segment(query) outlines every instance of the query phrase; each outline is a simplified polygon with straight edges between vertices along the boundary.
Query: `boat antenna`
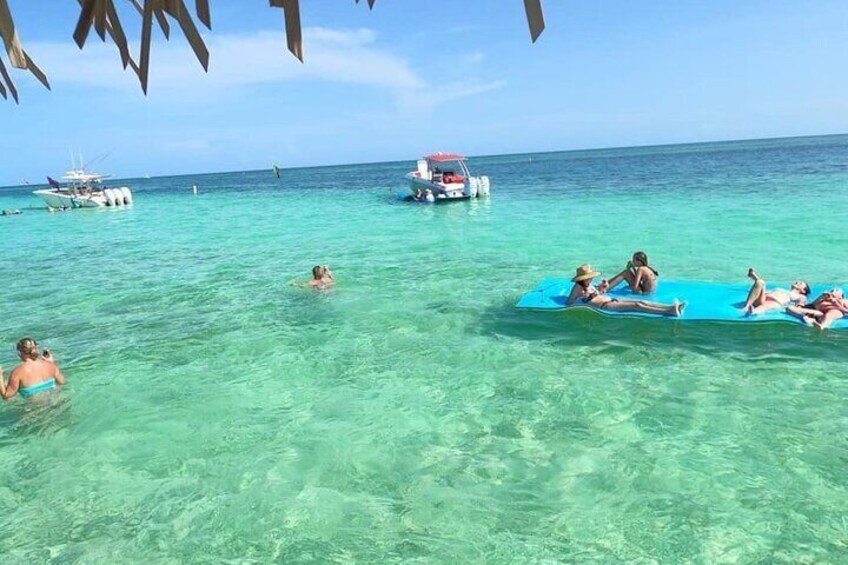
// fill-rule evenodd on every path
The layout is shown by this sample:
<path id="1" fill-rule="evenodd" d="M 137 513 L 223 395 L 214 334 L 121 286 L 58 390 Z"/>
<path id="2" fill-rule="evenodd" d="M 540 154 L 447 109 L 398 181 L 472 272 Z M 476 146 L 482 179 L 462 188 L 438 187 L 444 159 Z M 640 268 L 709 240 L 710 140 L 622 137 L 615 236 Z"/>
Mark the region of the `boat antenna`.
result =
<path id="1" fill-rule="evenodd" d="M 92 166 L 101 161 L 107 158 L 115 150 L 115 146 L 113 148 L 97 157 L 90 162 L 85 165 L 87 167 Z"/>

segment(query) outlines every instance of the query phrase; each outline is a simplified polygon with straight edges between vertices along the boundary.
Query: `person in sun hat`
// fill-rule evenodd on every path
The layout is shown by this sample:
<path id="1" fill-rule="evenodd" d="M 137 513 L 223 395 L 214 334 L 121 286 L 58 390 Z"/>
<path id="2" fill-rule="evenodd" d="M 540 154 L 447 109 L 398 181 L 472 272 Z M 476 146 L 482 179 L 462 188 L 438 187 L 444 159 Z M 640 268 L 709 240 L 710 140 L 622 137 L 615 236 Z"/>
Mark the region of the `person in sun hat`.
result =
<path id="1" fill-rule="evenodd" d="M 592 285 L 592 280 L 601 274 L 588 264 L 584 264 L 576 269 L 576 274 L 571 280 L 575 283 L 568 297 L 566 304 L 571 306 L 578 302 L 598 309 L 619 312 L 632 312 L 654 314 L 679 318 L 686 306 L 686 303 L 664 304 L 639 300 L 638 301 L 614 298 L 606 295 L 606 285 L 596 287 Z"/>

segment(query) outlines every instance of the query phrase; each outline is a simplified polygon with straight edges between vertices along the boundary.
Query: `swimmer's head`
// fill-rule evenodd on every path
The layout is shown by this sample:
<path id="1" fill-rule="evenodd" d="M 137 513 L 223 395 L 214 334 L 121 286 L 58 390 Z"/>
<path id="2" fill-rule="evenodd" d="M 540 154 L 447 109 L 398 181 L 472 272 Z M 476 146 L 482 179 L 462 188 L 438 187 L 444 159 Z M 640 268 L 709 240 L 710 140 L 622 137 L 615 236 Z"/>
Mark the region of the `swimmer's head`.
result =
<path id="1" fill-rule="evenodd" d="M 25 337 L 18 342 L 16 348 L 21 358 L 34 360 L 38 358 L 39 352 L 37 343 L 33 338 Z"/>
<path id="2" fill-rule="evenodd" d="M 802 280 L 798 280 L 793 283 L 793 288 L 798 290 L 802 294 L 808 297 L 811 291 L 809 286 L 806 282 Z"/>
<path id="3" fill-rule="evenodd" d="M 633 254 L 632 258 L 632 262 L 638 266 L 649 266 L 648 258 L 646 254 L 642 251 L 638 251 Z"/>
<path id="4" fill-rule="evenodd" d="M 325 268 L 319 265 L 317 265 L 312 268 L 312 274 L 314 279 L 320 279 L 324 274 Z"/>

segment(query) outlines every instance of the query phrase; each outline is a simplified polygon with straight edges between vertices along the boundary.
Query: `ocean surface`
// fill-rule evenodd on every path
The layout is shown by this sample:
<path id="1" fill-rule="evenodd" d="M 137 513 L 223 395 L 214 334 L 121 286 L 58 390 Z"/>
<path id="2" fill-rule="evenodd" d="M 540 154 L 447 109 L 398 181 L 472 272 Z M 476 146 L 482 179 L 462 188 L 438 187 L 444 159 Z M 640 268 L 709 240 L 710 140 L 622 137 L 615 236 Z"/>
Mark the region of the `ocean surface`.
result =
<path id="1" fill-rule="evenodd" d="M 550 313 L 515 310 L 515 301 L 545 276 L 571 276 L 578 265 L 589 262 L 608 276 L 622 268 L 634 250 L 645 250 L 662 277 L 743 283 L 750 265 L 772 282 L 848 283 L 848 136 L 819 137 L 470 158 L 472 171 L 491 177 L 492 198 L 433 206 L 397 202 L 416 155 L 403 162 L 283 170 L 278 180 L 270 170 L 130 180 L 134 207 L 48 214 L 27 187 L 0 188 L 0 208 L 22 208 L 23 215 L 0 218 L 4 279 L 0 302 L 0 362 L 8 371 L 16 365 L 15 341 L 28 334 L 55 351 L 70 384 L 43 402 L 12 401 L 0 407 L 0 558 L 3 563 L 528 563 L 553 562 L 662 563 L 848 563 L 848 333 L 819 332 L 794 324 L 740 324 L 611 318 L 586 311 Z M 308 278 L 313 264 L 330 264 L 339 282 L 325 293 L 289 285 Z"/>

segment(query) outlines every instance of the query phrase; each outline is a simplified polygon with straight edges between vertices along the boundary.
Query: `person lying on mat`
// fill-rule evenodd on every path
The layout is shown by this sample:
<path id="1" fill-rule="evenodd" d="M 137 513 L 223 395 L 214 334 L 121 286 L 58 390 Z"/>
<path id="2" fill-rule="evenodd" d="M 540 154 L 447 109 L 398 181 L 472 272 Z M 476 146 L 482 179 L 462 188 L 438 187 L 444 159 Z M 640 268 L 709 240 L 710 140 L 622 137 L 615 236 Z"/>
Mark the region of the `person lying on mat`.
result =
<path id="1" fill-rule="evenodd" d="M 641 251 L 637 251 L 632 255 L 632 259 L 627 264 L 625 270 L 610 279 L 608 283 L 608 289 L 613 289 L 623 281 L 627 282 L 632 292 L 638 294 L 650 294 L 656 292 L 658 273 L 654 268 L 649 265 L 647 255 Z"/>
<path id="2" fill-rule="evenodd" d="M 848 312 L 848 301 L 846 301 L 843 291 L 839 288 L 834 288 L 823 293 L 813 301 L 806 305 L 794 305 L 786 308 L 786 313 L 801 319 L 805 324 L 816 327 L 822 330 L 827 329 L 836 321 L 843 318 Z"/>
<path id="3" fill-rule="evenodd" d="M 806 303 L 810 293 L 810 287 L 804 280 L 796 280 L 789 289 L 778 288 L 766 291 L 765 286 L 765 280 L 760 277 L 754 268 L 749 268 L 747 276 L 754 281 L 741 312 L 751 315 L 757 315 L 772 310 L 794 306 L 802 306 Z"/>
<path id="4" fill-rule="evenodd" d="M 681 315 L 687 303 L 662 304 L 640 300 L 638 301 L 614 298 L 605 294 L 607 288 L 603 283 L 597 288 L 592 285 L 592 280 L 600 274 L 589 265 L 582 265 L 576 269 L 576 274 L 571 280 L 575 283 L 570 293 L 566 305 L 571 306 L 578 302 L 603 310 L 622 312 L 632 312 L 645 313 L 676 317 Z"/>

